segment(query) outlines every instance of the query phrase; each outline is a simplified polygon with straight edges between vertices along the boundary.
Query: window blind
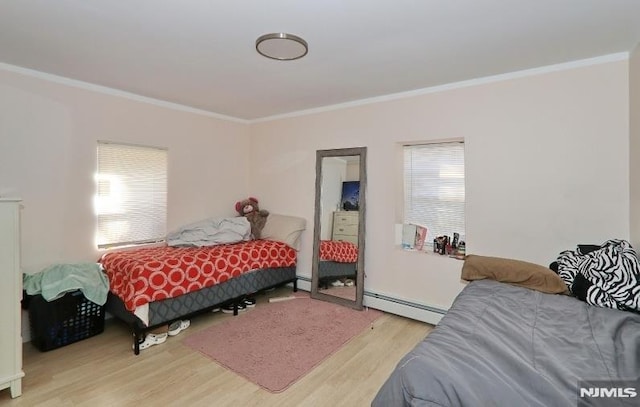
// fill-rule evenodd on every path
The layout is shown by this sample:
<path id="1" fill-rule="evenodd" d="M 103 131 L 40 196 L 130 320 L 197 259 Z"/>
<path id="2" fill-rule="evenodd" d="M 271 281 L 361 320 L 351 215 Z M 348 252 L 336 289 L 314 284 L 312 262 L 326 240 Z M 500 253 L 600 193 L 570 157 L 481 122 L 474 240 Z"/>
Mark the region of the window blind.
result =
<path id="1" fill-rule="evenodd" d="M 98 227 L 96 240 L 99 248 L 155 242 L 163 240 L 166 235 L 167 185 L 167 150 L 150 147 L 99 142 L 97 150 L 98 155 L 97 190 L 95 205 L 98 223 Z"/>
<path id="2" fill-rule="evenodd" d="M 461 141 L 444 143 L 413 145 L 404 146 L 404 223 L 413 223 L 427 227 L 428 233 L 426 242 L 432 244 L 434 237 L 445 235 L 452 237 L 454 232 L 458 232 L 462 238 L 465 234 L 465 190 L 464 145 Z"/>

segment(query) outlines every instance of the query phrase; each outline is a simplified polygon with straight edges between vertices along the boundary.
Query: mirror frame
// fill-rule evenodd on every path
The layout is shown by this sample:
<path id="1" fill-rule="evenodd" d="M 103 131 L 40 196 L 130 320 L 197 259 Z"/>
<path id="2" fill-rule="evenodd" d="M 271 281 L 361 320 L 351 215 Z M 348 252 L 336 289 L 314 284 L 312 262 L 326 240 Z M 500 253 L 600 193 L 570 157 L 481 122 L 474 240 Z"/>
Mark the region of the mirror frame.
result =
<path id="1" fill-rule="evenodd" d="M 311 298 L 322 300 L 350 307 L 359 310 L 363 310 L 364 282 L 365 273 L 364 262 L 365 255 L 366 203 L 366 192 L 367 184 L 366 163 L 367 147 L 356 147 L 354 148 L 333 149 L 325 150 L 317 150 L 316 155 L 315 211 L 314 218 L 314 225 L 312 271 Z M 355 301 L 339 297 L 326 294 L 319 291 L 319 254 L 321 230 L 321 215 L 320 211 L 322 176 L 322 166 L 323 158 L 334 157 L 342 157 L 345 156 L 359 156 L 359 170 L 360 192 L 359 191 L 358 255 L 356 281 L 356 297 Z"/>

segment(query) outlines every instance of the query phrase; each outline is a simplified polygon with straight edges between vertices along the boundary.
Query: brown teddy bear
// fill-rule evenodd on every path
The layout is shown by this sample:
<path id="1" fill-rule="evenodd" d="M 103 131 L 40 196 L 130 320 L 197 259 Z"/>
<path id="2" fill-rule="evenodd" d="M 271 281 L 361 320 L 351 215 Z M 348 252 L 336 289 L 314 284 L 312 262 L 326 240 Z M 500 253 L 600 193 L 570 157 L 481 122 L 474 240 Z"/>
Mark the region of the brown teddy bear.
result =
<path id="1" fill-rule="evenodd" d="M 266 210 L 259 209 L 258 200 L 252 196 L 236 203 L 235 208 L 239 215 L 247 218 L 251 226 L 252 239 L 260 239 L 262 231 L 266 223 L 269 212 Z"/>

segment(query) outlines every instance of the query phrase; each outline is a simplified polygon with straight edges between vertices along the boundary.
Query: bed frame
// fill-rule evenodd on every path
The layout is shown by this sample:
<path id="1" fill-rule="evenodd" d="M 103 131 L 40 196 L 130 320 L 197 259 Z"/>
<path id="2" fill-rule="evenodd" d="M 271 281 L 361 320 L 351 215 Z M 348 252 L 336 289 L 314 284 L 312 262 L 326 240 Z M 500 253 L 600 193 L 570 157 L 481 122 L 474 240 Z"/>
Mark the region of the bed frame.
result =
<path id="1" fill-rule="evenodd" d="M 219 284 L 180 296 L 149 303 L 149 322 L 148 327 L 136 316 L 125 308 L 124 302 L 117 296 L 109 293 L 106 305 L 106 311 L 129 325 L 133 334 L 133 348 L 135 356 L 140 353 L 139 344 L 145 333 L 180 319 L 187 319 L 198 314 L 209 312 L 213 309 L 230 303 L 234 304 L 234 315 L 238 315 L 238 302 L 245 296 L 269 289 L 288 284 L 293 284 L 293 291 L 297 292 L 296 266 L 291 267 L 271 268 L 248 272 Z"/>

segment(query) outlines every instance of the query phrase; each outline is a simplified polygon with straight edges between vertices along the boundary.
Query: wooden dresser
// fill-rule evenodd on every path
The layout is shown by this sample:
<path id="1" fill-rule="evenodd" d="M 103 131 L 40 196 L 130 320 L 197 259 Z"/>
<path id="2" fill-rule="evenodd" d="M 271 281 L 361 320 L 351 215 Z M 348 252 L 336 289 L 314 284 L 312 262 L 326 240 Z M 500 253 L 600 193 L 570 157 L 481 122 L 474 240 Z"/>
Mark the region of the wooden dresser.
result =
<path id="1" fill-rule="evenodd" d="M 22 370 L 21 308 L 20 303 L 22 296 L 22 275 L 20 263 L 20 200 L 16 199 L 0 198 L 0 278 L 2 282 L 0 286 L 0 332 L 0 390 L 10 388 L 12 398 L 20 396 L 22 392 L 22 378 L 25 374 Z"/>
<path id="2" fill-rule="evenodd" d="M 353 243 L 357 245 L 358 243 L 358 235 L 359 211 L 334 211 L 332 240 L 341 241 L 345 241 Z"/>

